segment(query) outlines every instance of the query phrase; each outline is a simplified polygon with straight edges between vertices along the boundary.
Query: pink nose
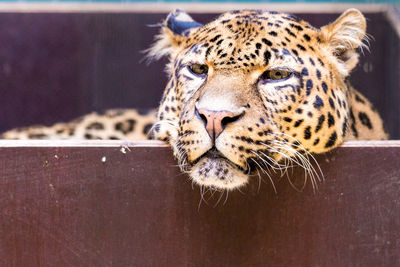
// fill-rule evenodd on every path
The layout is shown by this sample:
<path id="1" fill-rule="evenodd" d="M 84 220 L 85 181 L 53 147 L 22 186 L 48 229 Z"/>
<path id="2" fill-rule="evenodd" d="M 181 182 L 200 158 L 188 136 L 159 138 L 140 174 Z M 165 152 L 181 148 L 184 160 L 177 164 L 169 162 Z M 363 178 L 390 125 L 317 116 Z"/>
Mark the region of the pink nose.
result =
<path id="1" fill-rule="evenodd" d="M 220 134 L 222 133 L 226 126 L 228 124 L 237 120 L 241 117 L 242 113 L 238 114 L 235 114 L 231 112 L 227 111 L 213 111 L 205 109 L 197 109 L 197 107 L 195 111 L 197 116 L 201 119 L 202 119 L 205 124 L 206 129 L 209 135 L 213 140 L 217 139 Z"/>

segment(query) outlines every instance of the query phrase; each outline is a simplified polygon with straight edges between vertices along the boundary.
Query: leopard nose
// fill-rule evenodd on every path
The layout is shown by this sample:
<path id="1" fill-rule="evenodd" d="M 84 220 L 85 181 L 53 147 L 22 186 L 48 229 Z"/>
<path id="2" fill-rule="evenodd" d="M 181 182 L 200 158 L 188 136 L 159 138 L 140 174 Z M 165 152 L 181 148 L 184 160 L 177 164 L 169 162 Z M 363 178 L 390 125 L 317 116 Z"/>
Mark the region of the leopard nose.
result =
<path id="1" fill-rule="evenodd" d="M 199 109 L 195 108 L 195 113 L 197 117 L 201 119 L 204 123 L 207 131 L 212 140 L 217 139 L 219 135 L 223 132 L 225 128 L 228 124 L 236 121 L 242 116 L 244 112 L 235 113 L 228 111 L 216 111 L 205 109 Z"/>

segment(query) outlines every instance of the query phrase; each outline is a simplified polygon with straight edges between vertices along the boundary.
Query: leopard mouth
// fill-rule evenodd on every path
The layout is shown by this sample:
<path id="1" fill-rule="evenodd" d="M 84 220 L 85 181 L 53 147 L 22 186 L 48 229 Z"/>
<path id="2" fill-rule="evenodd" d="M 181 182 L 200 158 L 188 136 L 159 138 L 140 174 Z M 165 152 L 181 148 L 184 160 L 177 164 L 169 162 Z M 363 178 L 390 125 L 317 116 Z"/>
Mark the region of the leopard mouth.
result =
<path id="1" fill-rule="evenodd" d="M 194 182 L 201 186 L 213 187 L 214 188 L 231 190 L 242 186 L 248 183 L 249 175 L 248 177 L 249 171 L 234 163 L 227 158 L 215 148 L 212 148 L 197 159 L 192 163 L 192 167 L 190 172 L 190 176 Z"/>
<path id="2" fill-rule="evenodd" d="M 213 147 L 195 160 L 193 161 L 191 165 L 194 166 L 200 161 L 205 158 L 214 159 L 219 159 L 227 161 L 227 163 L 231 165 L 241 171 L 245 173 L 249 172 L 251 170 L 247 170 L 237 164 L 236 164 L 223 155 L 223 154 L 214 147 Z"/>

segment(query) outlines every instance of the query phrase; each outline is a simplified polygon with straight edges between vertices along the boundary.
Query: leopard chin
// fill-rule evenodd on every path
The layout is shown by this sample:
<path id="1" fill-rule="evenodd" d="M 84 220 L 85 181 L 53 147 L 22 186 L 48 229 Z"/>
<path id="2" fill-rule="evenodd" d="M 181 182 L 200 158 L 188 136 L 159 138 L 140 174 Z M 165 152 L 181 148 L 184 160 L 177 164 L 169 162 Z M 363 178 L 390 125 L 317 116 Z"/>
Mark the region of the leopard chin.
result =
<path id="1" fill-rule="evenodd" d="M 227 159 L 222 157 L 204 157 L 194 164 L 190 171 L 190 176 L 195 183 L 199 185 L 218 189 L 227 190 L 232 190 L 243 186 L 248 183 L 249 177 L 244 171 L 234 164 Z"/>

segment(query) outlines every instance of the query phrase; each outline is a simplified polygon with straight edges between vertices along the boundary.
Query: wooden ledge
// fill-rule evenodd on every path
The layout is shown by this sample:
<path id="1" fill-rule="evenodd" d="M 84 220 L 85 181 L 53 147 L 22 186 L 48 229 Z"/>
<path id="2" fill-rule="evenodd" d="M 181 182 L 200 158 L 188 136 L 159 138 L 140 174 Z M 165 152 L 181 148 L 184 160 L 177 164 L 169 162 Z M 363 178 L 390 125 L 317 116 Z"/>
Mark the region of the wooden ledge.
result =
<path id="1" fill-rule="evenodd" d="M 165 143 L 154 141 L 128 142 L 118 141 L 11 141 L 1 140 L 0 146 L 0 266 L 150 266 L 383 266 L 397 266 L 400 261 L 400 211 L 400 141 L 349 142 L 332 152 L 315 156 L 325 177 L 318 185 L 318 190 L 313 191 L 309 181 L 305 180 L 303 168 L 290 168 L 286 174 L 271 171 L 271 175 L 252 176 L 248 185 L 239 191 L 211 193 L 194 185 L 186 175 L 181 173 L 169 147 Z M 305 188 L 301 190 L 304 181 L 308 181 Z M 277 189 L 274 193 L 272 181 Z"/>

